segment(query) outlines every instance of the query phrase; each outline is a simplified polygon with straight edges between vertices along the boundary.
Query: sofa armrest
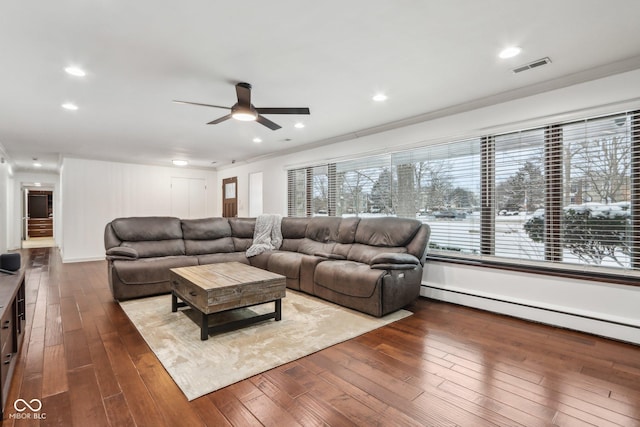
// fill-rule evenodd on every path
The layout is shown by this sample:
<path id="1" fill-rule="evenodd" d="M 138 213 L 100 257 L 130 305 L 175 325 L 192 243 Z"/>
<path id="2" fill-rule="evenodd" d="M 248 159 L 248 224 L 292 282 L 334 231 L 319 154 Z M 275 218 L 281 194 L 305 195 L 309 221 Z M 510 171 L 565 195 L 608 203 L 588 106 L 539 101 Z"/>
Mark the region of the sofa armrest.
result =
<path id="1" fill-rule="evenodd" d="M 319 253 L 314 253 L 314 256 L 335 260 L 344 260 L 347 258 L 343 256 L 342 255 L 330 253 L 318 252 Z"/>
<path id="2" fill-rule="evenodd" d="M 109 248 L 106 252 L 107 259 L 114 260 L 135 260 L 139 258 L 138 253 L 135 249 L 128 247 L 119 246 L 115 247 Z"/>
<path id="3" fill-rule="evenodd" d="M 386 263 L 381 263 L 377 264 L 373 264 L 369 267 L 373 269 L 388 270 L 412 270 L 416 268 L 418 266 L 415 264 L 406 264 Z"/>
<path id="4" fill-rule="evenodd" d="M 369 264 L 373 267 L 375 265 L 385 264 L 394 265 L 411 265 L 413 269 L 413 267 L 420 264 L 419 259 L 413 255 L 406 253 L 388 253 L 381 253 L 377 255 L 372 258 Z"/>

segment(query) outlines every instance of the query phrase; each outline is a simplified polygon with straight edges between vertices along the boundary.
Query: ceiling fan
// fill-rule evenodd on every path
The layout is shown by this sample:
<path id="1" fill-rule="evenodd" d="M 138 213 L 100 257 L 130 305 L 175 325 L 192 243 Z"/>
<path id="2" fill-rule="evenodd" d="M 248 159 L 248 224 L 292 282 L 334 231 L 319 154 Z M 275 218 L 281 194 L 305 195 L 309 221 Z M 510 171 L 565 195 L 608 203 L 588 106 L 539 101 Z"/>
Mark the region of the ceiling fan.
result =
<path id="1" fill-rule="evenodd" d="M 256 108 L 251 102 L 251 90 L 252 86 L 248 83 L 241 82 L 235 85 L 238 102 L 231 107 L 183 101 L 174 100 L 175 103 L 187 104 L 211 107 L 229 109 L 231 110 L 231 113 L 212 121 L 206 124 L 217 124 L 232 118 L 242 121 L 255 121 L 275 131 L 282 127 L 261 115 L 264 114 L 310 114 L 309 108 Z"/>

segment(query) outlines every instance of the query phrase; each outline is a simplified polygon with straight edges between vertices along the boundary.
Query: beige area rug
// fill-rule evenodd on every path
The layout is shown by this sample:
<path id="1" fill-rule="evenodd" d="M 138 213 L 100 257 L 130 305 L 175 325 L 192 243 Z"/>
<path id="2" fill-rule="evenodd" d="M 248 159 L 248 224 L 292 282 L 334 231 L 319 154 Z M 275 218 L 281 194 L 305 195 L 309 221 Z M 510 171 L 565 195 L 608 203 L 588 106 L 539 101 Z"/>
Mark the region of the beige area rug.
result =
<path id="1" fill-rule="evenodd" d="M 413 314 L 403 309 L 379 319 L 300 293 L 287 290 L 287 296 L 282 301 L 282 321 L 276 322 L 272 319 L 229 332 L 211 335 L 207 341 L 200 341 L 200 326 L 191 318 L 196 316 L 191 308 L 182 308 L 176 313 L 171 313 L 171 296 L 167 295 L 121 302 L 122 307 L 189 401 L 226 386 L 365 333 Z M 267 313 L 274 311 L 274 302 L 235 311 L 225 315 L 223 322 L 250 315 Z M 211 317 L 210 325 L 221 322 L 217 315 Z"/>

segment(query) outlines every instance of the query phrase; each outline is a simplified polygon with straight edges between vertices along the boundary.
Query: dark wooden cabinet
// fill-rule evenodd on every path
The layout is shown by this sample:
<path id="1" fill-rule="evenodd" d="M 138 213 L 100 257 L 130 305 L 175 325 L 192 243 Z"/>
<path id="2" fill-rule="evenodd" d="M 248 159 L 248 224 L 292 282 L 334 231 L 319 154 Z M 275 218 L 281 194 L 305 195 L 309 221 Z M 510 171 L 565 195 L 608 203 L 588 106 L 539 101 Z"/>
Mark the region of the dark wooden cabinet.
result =
<path id="1" fill-rule="evenodd" d="M 25 288 L 24 269 L 20 269 L 16 275 L 9 275 L 4 273 L 0 273 L 0 347 L 1 351 L 0 356 L 0 394 L 2 406 L 0 409 L 0 420 L 3 419 L 4 411 L 12 377 L 17 361 L 17 355 L 21 348 L 24 336 L 26 313 Z"/>
<path id="2" fill-rule="evenodd" d="M 42 237 L 53 237 L 53 193 L 50 191 L 30 190 L 28 194 L 27 217 L 28 215 L 27 230 L 27 238 Z"/>
<path id="3" fill-rule="evenodd" d="M 53 237 L 53 218 L 28 218 L 28 237 Z"/>

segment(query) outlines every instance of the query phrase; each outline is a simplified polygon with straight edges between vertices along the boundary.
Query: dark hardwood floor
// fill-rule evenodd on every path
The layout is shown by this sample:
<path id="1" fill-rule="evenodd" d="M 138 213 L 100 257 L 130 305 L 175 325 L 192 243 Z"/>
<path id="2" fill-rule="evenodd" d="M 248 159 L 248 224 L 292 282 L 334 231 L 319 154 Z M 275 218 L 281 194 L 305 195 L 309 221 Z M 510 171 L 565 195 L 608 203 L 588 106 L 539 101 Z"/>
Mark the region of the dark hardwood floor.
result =
<path id="1" fill-rule="evenodd" d="M 305 426 L 325 425 L 340 426 L 549 426 L 640 426 L 640 347 L 422 298 L 409 308 L 416 314 L 391 325 L 188 402 L 109 293 L 105 262 L 62 264 L 57 250 L 45 248 L 22 251 L 27 260 L 27 324 L 25 339 L 7 401 L 3 425 L 10 426 L 222 426 L 226 425 Z M 17 419 L 13 404 L 17 398 L 42 400 L 41 419 Z"/>

